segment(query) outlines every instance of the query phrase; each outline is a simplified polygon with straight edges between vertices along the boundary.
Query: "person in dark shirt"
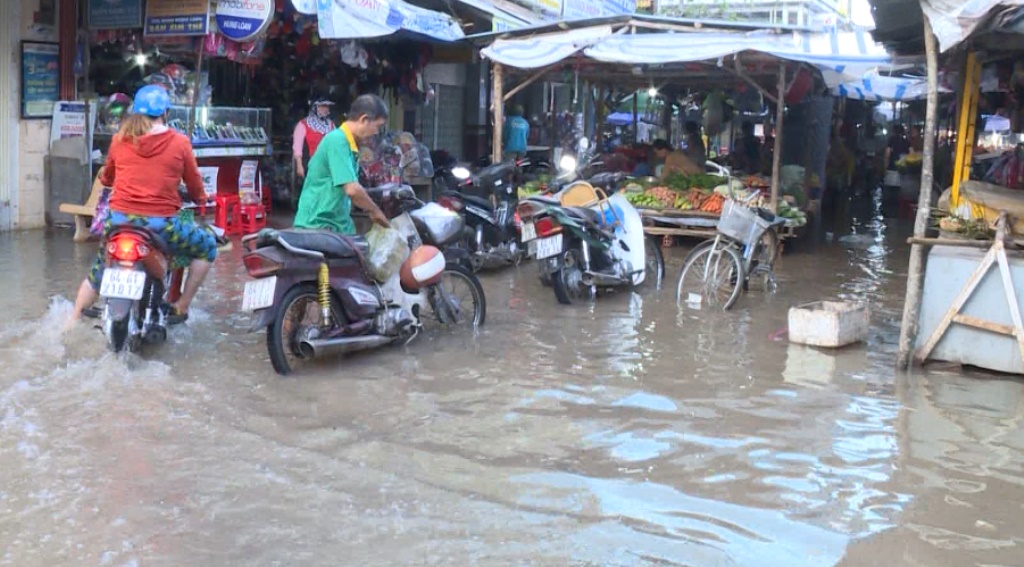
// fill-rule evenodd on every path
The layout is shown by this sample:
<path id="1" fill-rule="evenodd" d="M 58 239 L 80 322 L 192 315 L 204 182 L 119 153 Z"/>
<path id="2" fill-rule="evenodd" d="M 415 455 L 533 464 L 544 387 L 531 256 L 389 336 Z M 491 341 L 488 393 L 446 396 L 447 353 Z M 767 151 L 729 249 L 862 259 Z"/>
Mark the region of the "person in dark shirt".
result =
<path id="1" fill-rule="evenodd" d="M 890 138 L 886 152 L 885 161 L 889 170 L 897 170 L 896 165 L 900 158 L 910 152 L 911 146 L 910 142 L 906 136 L 906 131 L 903 125 L 896 125 L 894 128 L 894 135 Z"/>

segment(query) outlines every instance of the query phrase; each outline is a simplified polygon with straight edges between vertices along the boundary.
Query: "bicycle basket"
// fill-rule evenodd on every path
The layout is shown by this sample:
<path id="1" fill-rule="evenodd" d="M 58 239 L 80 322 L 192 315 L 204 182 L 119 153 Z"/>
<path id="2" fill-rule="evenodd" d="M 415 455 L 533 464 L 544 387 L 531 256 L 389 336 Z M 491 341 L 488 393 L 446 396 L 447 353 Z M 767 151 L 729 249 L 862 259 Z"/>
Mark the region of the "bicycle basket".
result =
<path id="1" fill-rule="evenodd" d="M 726 237 L 737 241 L 746 246 L 752 245 L 759 241 L 765 231 L 769 228 L 770 224 L 759 216 L 752 210 L 732 200 L 728 200 L 724 203 L 721 216 L 717 226 L 717 232 Z"/>

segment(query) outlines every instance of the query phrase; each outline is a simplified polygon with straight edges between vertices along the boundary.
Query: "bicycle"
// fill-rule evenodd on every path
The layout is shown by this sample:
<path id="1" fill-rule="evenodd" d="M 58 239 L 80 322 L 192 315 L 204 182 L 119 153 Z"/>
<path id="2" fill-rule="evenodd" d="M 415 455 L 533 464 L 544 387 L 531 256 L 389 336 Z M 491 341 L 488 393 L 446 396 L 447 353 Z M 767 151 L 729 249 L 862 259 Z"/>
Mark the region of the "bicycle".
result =
<path id="1" fill-rule="evenodd" d="M 721 305 L 723 310 L 729 310 L 736 302 L 741 291 L 748 291 L 750 279 L 755 276 L 764 277 L 766 291 L 773 292 L 776 288 L 774 265 L 779 252 L 779 239 L 777 229 L 787 221 L 764 208 L 749 208 L 742 202 L 732 199 L 725 201 L 714 239 L 700 244 L 687 255 L 677 285 L 677 303 Z M 756 197 L 756 192 L 748 201 Z"/>

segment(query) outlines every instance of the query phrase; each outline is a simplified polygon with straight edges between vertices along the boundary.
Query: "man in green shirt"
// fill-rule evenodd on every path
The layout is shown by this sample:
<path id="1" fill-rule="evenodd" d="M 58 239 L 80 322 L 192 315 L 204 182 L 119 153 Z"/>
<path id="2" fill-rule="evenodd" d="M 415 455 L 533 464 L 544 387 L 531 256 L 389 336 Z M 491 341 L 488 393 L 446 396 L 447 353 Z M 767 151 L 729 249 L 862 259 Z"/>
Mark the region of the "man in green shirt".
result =
<path id="1" fill-rule="evenodd" d="M 390 226 L 386 217 L 360 184 L 358 177 L 358 142 L 369 140 L 378 133 L 389 118 L 386 103 L 377 95 L 362 95 L 354 101 L 342 126 L 326 135 L 310 161 L 294 222 L 294 228 L 327 230 L 347 235 L 356 235 L 356 230 L 351 215 L 352 204 L 367 212 L 373 222 L 386 228 Z"/>

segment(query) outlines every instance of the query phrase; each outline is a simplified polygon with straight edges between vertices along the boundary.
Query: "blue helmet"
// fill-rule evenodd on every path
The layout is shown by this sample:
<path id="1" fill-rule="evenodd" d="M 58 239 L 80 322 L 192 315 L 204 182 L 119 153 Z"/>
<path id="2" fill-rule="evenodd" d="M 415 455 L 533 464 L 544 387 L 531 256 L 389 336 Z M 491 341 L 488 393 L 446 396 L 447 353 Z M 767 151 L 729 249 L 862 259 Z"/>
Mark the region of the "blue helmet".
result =
<path id="1" fill-rule="evenodd" d="M 171 106 L 170 96 L 164 87 L 156 85 L 147 85 L 138 90 L 135 96 L 132 112 L 136 114 L 141 114 L 155 118 L 163 116 Z"/>

